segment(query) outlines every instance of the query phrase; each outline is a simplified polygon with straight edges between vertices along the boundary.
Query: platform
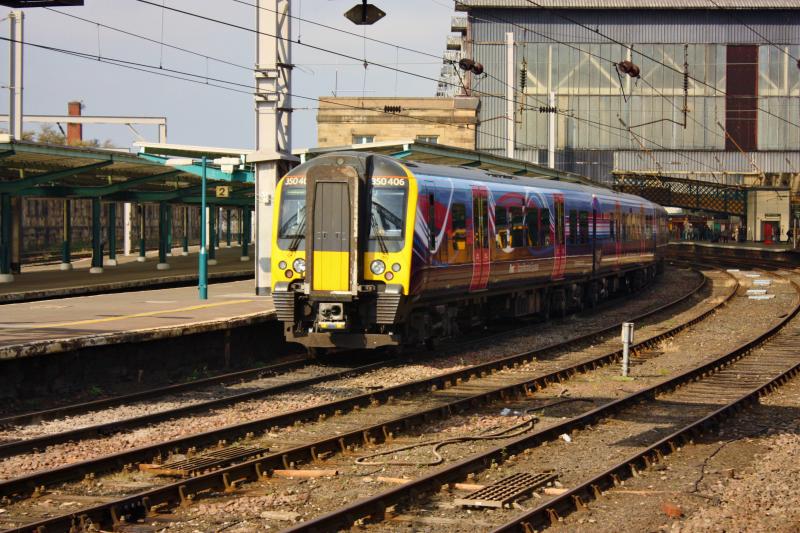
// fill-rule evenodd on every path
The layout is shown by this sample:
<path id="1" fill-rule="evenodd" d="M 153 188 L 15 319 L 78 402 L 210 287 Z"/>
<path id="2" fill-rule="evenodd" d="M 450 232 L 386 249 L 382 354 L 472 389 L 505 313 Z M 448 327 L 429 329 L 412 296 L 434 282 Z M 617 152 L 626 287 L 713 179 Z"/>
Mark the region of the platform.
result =
<path id="1" fill-rule="evenodd" d="M 18 302 L 125 291 L 196 283 L 198 266 L 198 246 L 192 246 L 188 256 L 181 256 L 181 248 L 174 248 L 172 256 L 167 258 L 170 269 L 157 271 L 158 255 L 155 251 L 147 253 L 146 262 L 138 262 L 138 255 L 117 256 L 117 266 L 105 266 L 101 274 L 90 274 L 91 258 L 73 260 L 73 270 L 65 271 L 60 269 L 60 263 L 41 265 L 23 266 L 22 274 L 16 275 L 14 281 L 0 284 L 0 303 Z M 241 248 L 236 245 L 229 248 L 223 247 L 216 250 L 217 265 L 209 266 L 209 281 L 231 281 L 253 277 L 254 269 L 253 258 L 241 262 Z"/>
<path id="2" fill-rule="evenodd" d="M 800 266 L 800 250 L 794 250 L 788 243 L 766 244 L 759 242 L 741 242 L 713 243 L 706 241 L 673 241 L 669 243 L 668 254 L 676 258 L 703 260 L 715 258 L 728 261 L 750 259 L 767 260 L 781 265 L 792 266 Z"/>
<path id="3" fill-rule="evenodd" d="M 2 317 L 0 321 L 0 361 L 82 349 L 88 347 L 125 343 L 134 343 L 234 328 L 272 319 L 274 312 L 271 298 L 254 296 L 254 279 L 216 284 L 209 287 L 209 300 L 199 301 L 197 287 L 183 287 L 66 298 L 45 301 L 7 304 L 2 306 Z"/>

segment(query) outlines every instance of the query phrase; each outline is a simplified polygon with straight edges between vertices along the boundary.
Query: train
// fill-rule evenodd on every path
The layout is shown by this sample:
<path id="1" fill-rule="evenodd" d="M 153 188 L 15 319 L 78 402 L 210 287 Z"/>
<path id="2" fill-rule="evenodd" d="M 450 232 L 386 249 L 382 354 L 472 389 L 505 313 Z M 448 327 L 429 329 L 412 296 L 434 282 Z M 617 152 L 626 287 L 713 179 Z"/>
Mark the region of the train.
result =
<path id="1" fill-rule="evenodd" d="M 518 176 L 477 168 L 445 166 L 400 160 L 375 153 L 344 151 L 320 155 L 292 169 L 278 182 L 275 194 L 271 263 L 271 292 L 278 320 L 282 322 L 286 340 L 302 344 L 314 355 L 344 349 L 415 346 L 462 334 L 489 321 L 536 315 L 547 318 L 594 306 L 617 292 L 637 290 L 656 277 L 663 270 L 663 252 L 668 240 L 666 211 L 648 200 L 601 187 L 550 179 Z"/>

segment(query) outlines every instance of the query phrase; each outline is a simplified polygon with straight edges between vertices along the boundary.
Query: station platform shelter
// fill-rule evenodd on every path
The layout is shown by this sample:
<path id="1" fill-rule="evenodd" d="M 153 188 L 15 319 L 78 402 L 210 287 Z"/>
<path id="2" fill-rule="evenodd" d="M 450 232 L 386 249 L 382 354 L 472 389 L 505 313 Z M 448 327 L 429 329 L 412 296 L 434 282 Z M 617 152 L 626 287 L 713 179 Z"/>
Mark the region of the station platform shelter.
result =
<path id="1" fill-rule="evenodd" d="M 0 282 L 15 284 L 31 276 L 31 286 L 37 286 L 37 269 L 25 265 L 26 225 L 23 216 L 23 202 L 41 198 L 60 212 L 59 268 L 67 271 L 61 279 L 66 279 L 72 269 L 76 279 L 86 273 L 73 268 L 74 206 L 77 202 L 91 206 L 87 224 L 91 251 L 88 271 L 91 275 L 106 276 L 127 261 L 120 255 L 125 240 L 139 246 L 136 261 L 144 263 L 141 271 L 151 269 L 154 278 L 163 278 L 162 271 L 170 270 L 177 256 L 189 254 L 192 243 L 191 234 L 199 235 L 200 204 L 202 196 L 206 196 L 208 208 L 206 245 L 211 266 L 217 261 L 216 253 L 221 243 L 239 245 L 241 263 L 250 261 L 254 188 L 253 172 L 243 165 L 215 165 L 209 161 L 221 155 L 210 149 L 205 154 L 209 163 L 203 164 L 196 160 L 179 162 L 166 156 L 138 155 L 116 150 L 51 145 L 14 140 L 7 135 L 0 135 Z M 238 228 L 232 236 L 231 210 L 240 212 Z M 148 252 L 156 252 L 149 262 Z M 201 184 L 205 173 L 206 189 Z M 177 233 L 181 233 L 182 239 L 173 238 Z M 3 288 L 3 292 L 21 292 Z M 227 220 L 227 227 L 222 227 L 222 220 Z"/>

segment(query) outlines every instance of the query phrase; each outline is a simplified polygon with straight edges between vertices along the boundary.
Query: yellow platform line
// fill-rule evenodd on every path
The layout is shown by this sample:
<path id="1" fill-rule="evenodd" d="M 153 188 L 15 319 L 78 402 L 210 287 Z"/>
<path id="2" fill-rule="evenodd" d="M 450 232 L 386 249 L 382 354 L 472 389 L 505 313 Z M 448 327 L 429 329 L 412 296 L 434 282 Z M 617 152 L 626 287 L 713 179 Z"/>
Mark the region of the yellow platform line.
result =
<path id="1" fill-rule="evenodd" d="M 189 311 L 253 302 L 253 299 L 242 299 L 223 302 L 204 304 L 179 308 L 138 313 L 113 317 L 109 317 L 53 324 L 35 325 L 28 326 L 19 329 L 39 329 L 63 327 L 102 323 L 151 316 L 168 313 Z"/>

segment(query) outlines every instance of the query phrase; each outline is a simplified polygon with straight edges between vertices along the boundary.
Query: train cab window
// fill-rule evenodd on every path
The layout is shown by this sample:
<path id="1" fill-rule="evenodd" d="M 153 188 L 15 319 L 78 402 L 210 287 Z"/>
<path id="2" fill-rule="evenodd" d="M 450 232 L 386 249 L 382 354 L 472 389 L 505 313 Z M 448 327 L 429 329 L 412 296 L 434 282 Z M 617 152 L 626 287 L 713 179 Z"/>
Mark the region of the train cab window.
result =
<path id="1" fill-rule="evenodd" d="M 545 208 L 540 210 L 539 240 L 539 245 L 545 247 L 551 245 L 550 230 L 550 214 L 549 209 Z"/>
<path id="2" fill-rule="evenodd" d="M 278 227 L 278 245 L 282 249 L 304 250 L 306 217 L 305 213 L 306 205 L 306 195 L 305 178 L 303 177 L 302 182 L 297 178 L 292 178 L 297 184 L 287 185 L 288 179 L 284 183 L 282 194 Z"/>
<path id="3" fill-rule="evenodd" d="M 569 210 L 569 227 L 568 244 L 577 244 L 577 210 Z"/>
<path id="4" fill-rule="evenodd" d="M 453 242 L 453 249 L 457 251 L 464 250 L 466 249 L 466 209 L 463 203 L 453 203 L 451 208 L 452 218 Z"/>
<path id="5" fill-rule="evenodd" d="M 403 247 L 407 189 L 406 180 L 392 178 L 374 177 L 371 189 L 371 216 L 368 249 L 372 251 L 384 250 L 390 252 L 400 251 Z"/>
<path id="6" fill-rule="evenodd" d="M 508 212 L 506 207 L 495 205 L 495 221 L 496 243 L 498 248 L 502 249 L 506 248 L 509 244 L 508 217 Z"/>
<path id="7" fill-rule="evenodd" d="M 523 212 L 522 206 L 513 206 L 509 208 L 510 220 L 510 245 L 513 247 L 524 246 L 525 238 L 524 239 L 525 230 Z"/>
<path id="8" fill-rule="evenodd" d="M 539 233 L 539 226 L 538 209 L 534 207 L 529 207 L 526 212 L 525 217 L 525 224 L 527 229 L 528 247 L 536 247 L 540 246 Z"/>
<path id="9" fill-rule="evenodd" d="M 589 213 L 586 211 L 580 211 L 578 215 L 579 236 L 579 240 L 580 244 L 587 244 L 589 241 Z"/>

